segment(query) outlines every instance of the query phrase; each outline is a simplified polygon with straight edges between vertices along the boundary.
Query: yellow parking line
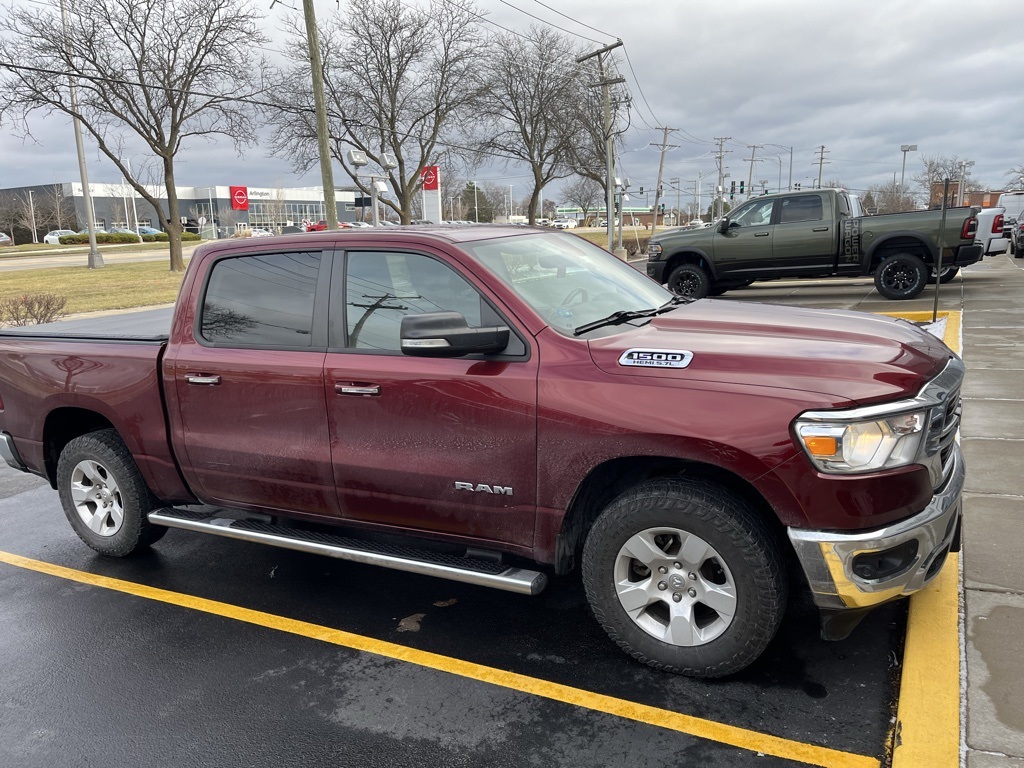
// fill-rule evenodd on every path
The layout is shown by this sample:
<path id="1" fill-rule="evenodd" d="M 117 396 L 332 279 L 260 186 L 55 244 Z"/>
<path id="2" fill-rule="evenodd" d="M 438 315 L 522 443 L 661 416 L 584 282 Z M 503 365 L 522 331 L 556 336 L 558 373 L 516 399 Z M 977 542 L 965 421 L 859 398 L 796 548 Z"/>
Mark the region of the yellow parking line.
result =
<path id="1" fill-rule="evenodd" d="M 939 574 L 928 587 L 912 597 L 910 603 L 893 752 L 892 768 L 957 768 L 960 763 L 960 703 L 959 554 L 951 553 Z M 961 352 L 962 311 L 938 312 L 938 318 L 945 318 L 944 341 L 953 351 Z M 931 312 L 884 313 L 917 322 L 929 322 L 932 316 Z"/>
<path id="2" fill-rule="evenodd" d="M 940 573 L 927 588 L 912 596 L 908 619 L 892 766 L 896 768 L 955 768 L 959 765 L 960 729 L 960 687 L 958 553 L 950 553 Z"/>
<path id="3" fill-rule="evenodd" d="M 64 579 L 132 595 L 365 652 L 513 690 L 751 751 L 825 768 L 879 768 L 878 759 L 790 740 L 629 701 L 371 638 L 335 629 L 224 603 L 76 570 L 0 551 L 0 562 Z"/>

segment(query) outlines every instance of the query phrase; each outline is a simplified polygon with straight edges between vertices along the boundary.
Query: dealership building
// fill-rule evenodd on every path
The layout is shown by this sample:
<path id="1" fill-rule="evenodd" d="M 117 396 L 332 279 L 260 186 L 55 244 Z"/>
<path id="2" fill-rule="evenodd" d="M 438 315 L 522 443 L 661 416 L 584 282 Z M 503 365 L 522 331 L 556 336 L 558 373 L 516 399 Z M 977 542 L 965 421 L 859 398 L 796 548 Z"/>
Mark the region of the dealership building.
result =
<path id="1" fill-rule="evenodd" d="M 274 228 L 299 225 L 304 221 L 316 222 L 326 218 L 322 187 L 268 188 L 226 185 L 222 186 L 177 187 L 180 215 L 187 228 L 193 231 L 201 228 L 205 237 L 226 236 L 247 228 Z M 0 189 L 0 200 L 30 201 L 36 216 L 37 229 L 57 228 L 56 207 L 62 208 L 61 222 L 77 221 L 77 229 L 85 229 L 86 207 L 81 183 L 67 182 L 54 184 Z M 134 229 L 136 225 L 161 228 L 156 210 L 129 185 L 123 183 L 90 183 L 97 228 L 108 229 L 118 227 Z M 336 189 L 335 196 L 339 221 L 355 221 L 369 213 L 370 200 L 353 189 Z M 166 213 L 166 193 L 163 185 L 145 185 L 150 194 L 159 201 Z M 75 225 L 63 223 L 68 229 Z"/>

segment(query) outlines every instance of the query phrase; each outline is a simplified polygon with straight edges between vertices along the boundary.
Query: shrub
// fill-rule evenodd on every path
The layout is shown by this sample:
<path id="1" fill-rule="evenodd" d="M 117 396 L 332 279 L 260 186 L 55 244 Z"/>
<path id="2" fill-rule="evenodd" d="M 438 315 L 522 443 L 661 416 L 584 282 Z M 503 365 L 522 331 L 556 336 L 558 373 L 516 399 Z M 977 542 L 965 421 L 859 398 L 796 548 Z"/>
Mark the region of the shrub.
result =
<path id="1" fill-rule="evenodd" d="M 0 322 L 16 327 L 53 322 L 68 313 L 63 311 L 67 301 L 66 297 L 49 293 L 41 294 L 25 294 L 0 300 Z"/>
<path id="2" fill-rule="evenodd" d="M 105 233 L 96 235 L 97 244 L 129 244 L 138 243 L 138 236 L 128 233 Z M 88 234 L 76 234 L 59 237 L 61 245 L 83 245 L 89 242 Z M 168 242 L 168 233 L 160 233 L 155 235 L 141 235 L 143 242 Z M 182 241 L 189 242 L 202 240 L 196 233 L 184 232 L 182 236 Z"/>

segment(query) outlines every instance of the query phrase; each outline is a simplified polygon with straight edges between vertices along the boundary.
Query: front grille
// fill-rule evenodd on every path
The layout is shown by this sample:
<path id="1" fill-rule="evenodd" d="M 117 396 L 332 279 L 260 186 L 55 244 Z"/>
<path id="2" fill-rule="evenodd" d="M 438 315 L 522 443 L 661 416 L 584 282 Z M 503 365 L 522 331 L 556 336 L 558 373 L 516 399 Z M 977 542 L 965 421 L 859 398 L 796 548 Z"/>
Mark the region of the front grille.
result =
<path id="1" fill-rule="evenodd" d="M 941 461 L 942 473 L 940 485 L 944 483 L 952 470 L 954 445 L 961 420 L 962 403 L 959 386 L 954 390 L 950 391 L 945 399 L 932 409 L 927 442 L 927 454 L 932 455 L 938 455 Z"/>

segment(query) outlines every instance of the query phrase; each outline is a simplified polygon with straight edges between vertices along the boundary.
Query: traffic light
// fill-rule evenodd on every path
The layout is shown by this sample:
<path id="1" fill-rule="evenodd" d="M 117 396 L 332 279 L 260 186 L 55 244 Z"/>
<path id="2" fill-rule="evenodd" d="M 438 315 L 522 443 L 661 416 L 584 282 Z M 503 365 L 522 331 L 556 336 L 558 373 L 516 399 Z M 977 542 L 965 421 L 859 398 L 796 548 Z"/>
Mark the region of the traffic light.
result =
<path id="1" fill-rule="evenodd" d="M 660 213 L 663 215 L 665 211 L 665 205 L 666 204 L 662 203 L 660 205 Z"/>
<path id="2" fill-rule="evenodd" d="M 744 193 L 744 181 L 741 180 L 739 183 L 739 192 L 742 196 Z"/>
<path id="3" fill-rule="evenodd" d="M 732 180 L 730 188 L 730 200 L 734 199 L 734 198 L 736 191 L 736 182 Z"/>

